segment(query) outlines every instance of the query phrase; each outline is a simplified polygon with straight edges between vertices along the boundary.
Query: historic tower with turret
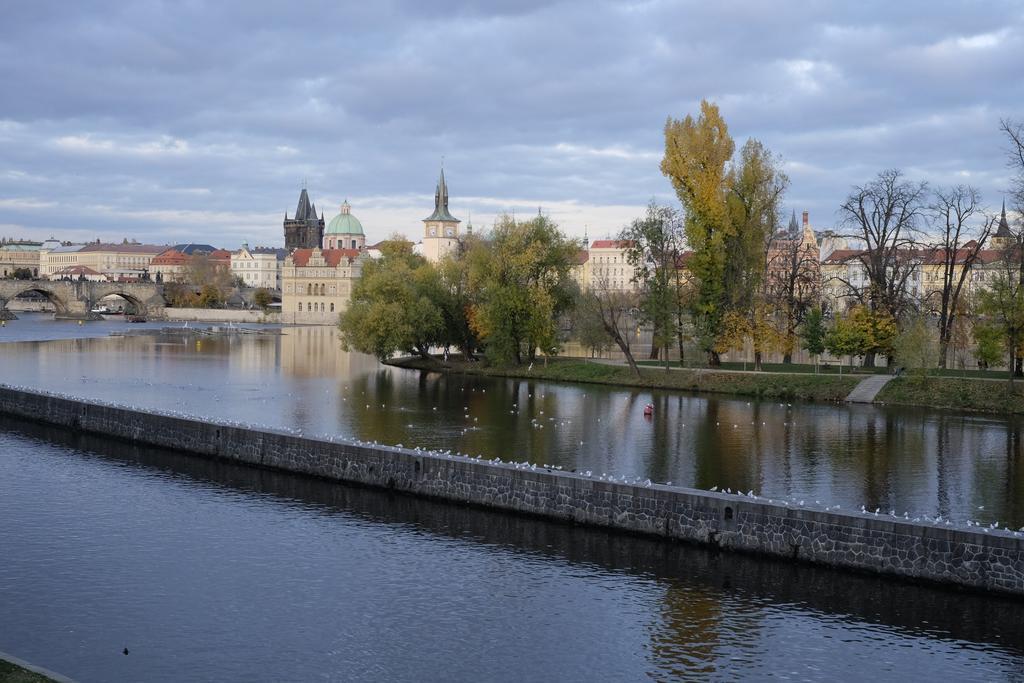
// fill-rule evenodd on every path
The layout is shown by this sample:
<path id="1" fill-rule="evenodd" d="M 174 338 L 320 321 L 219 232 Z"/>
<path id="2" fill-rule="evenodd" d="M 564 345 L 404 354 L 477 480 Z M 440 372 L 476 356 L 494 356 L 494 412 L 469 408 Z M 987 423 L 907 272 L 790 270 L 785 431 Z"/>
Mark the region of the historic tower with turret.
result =
<path id="1" fill-rule="evenodd" d="M 317 217 L 315 206 L 310 201 L 307 191 L 304 187 L 301 191 L 294 218 L 289 219 L 286 211 L 283 226 L 286 250 L 291 251 L 298 248 L 321 248 L 325 227 L 323 216 Z"/>
<path id="2" fill-rule="evenodd" d="M 424 220 L 423 255 L 430 263 L 439 261 L 456 250 L 459 242 L 459 225 L 461 221 L 450 214 L 448 207 L 449 199 L 448 190 L 442 168 L 435 194 L 435 208 L 432 214 Z"/>

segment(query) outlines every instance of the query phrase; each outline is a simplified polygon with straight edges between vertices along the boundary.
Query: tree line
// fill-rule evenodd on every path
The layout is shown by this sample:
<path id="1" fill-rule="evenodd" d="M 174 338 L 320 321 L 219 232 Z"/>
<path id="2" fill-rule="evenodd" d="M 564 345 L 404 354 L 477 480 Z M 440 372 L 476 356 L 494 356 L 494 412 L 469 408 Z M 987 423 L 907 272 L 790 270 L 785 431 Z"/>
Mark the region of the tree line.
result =
<path id="1" fill-rule="evenodd" d="M 931 188 L 893 168 L 854 188 L 839 207 L 838 236 L 861 246 L 851 257 L 863 279 L 851 282 L 842 274 L 829 283 L 849 305 L 832 310 L 823 290 L 817 243 L 802 236 L 794 214 L 786 227 L 781 212 L 789 182 L 779 158 L 757 139 L 748 139 L 738 150 L 718 106 L 705 100 L 696 114 L 666 121 L 661 170 L 674 187 L 679 207 L 654 204 L 617 235 L 633 277 L 628 288 L 593 266 L 589 283 L 572 277 L 582 249 L 545 215 L 522 221 L 503 215 L 488 233 L 464 238 L 457 251 L 434 265 L 414 253 L 413 244 L 397 236 L 382 249 L 382 258 L 367 263 L 340 324 L 344 346 L 385 358 L 400 353 L 430 357 L 431 350 L 453 348 L 468 358 L 482 357 L 495 364 L 517 365 L 555 354 L 568 336 L 599 352 L 616 347 L 638 374 L 632 339 L 637 325 L 652 332 L 651 356 L 668 366 L 673 352 L 682 364 L 687 346 L 699 349 L 702 363 L 715 368 L 727 351 L 751 347 L 756 370 L 769 354 L 780 354 L 787 364 L 797 350 L 861 358 L 870 367 L 881 357 L 907 367 L 945 366 L 970 346 L 983 368 L 1006 358 L 1012 370 L 1024 371 L 1024 255 L 1019 217 L 1024 203 L 1024 130 L 1019 122 L 1001 121 L 1013 178 L 1008 199 L 1018 218 L 1011 238 L 994 264 L 986 247 L 1000 216 L 986 209 L 978 190 L 968 185 Z M 983 287 L 970 287 L 971 272 L 983 264 L 990 274 Z M 936 281 L 920 281 L 925 265 Z"/>

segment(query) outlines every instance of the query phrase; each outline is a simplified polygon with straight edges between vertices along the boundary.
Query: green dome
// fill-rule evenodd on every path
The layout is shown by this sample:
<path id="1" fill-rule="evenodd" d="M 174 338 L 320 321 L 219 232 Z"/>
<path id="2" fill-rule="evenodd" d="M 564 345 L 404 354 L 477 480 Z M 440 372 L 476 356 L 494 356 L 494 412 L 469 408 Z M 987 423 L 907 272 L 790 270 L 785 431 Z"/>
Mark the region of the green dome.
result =
<path id="1" fill-rule="evenodd" d="M 325 235 L 336 234 L 347 234 L 364 235 L 363 228 L 359 220 L 350 213 L 350 206 L 346 200 L 341 207 L 341 212 L 330 221 L 325 230 Z"/>

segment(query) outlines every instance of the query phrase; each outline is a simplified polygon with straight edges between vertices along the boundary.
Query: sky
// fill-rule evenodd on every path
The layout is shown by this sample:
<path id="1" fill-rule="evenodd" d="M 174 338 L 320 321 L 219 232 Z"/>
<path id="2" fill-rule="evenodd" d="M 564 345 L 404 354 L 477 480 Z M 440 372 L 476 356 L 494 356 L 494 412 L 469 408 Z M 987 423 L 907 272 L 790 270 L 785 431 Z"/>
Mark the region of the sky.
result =
<path id="1" fill-rule="evenodd" d="M 676 202 L 671 185 L 659 170 L 666 119 L 697 112 L 702 97 L 717 102 L 738 146 L 753 136 L 779 156 L 790 179 L 785 212 L 808 210 L 814 227 L 831 227 L 849 189 L 889 167 L 937 185 L 970 183 L 997 209 L 1011 181 L 999 119 L 1024 120 L 1024 3 L 1009 0 L 845 2 L 680 1 L 670 2 L 395 0 L 270 3 L 257 0 L 86 2 L 0 0 L 0 236 L 42 239 L 210 243 L 224 247 L 283 244 L 282 218 L 293 214 L 303 185 L 329 221 L 347 197 L 371 241 L 397 233 L 420 237 L 443 162 L 453 215 L 485 230 L 499 213 L 546 213 L 571 236 L 612 237 L 651 201 Z"/>

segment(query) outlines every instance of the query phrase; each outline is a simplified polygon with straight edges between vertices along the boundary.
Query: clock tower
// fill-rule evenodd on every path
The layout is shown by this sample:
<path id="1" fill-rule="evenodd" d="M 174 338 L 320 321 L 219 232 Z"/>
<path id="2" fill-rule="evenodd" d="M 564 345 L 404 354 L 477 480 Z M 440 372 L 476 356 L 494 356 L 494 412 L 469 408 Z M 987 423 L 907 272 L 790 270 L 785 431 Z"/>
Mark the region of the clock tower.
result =
<path id="1" fill-rule="evenodd" d="M 424 220 L 423 255 L 429 262 L 437 262 L 457 249 L 459 241 L 459 225 L 461 221 L 450 214 L 448 207 L 449 199 L 447 187 L 442 167 L 435 194 L 435 208 L 432 214 Z"/>

